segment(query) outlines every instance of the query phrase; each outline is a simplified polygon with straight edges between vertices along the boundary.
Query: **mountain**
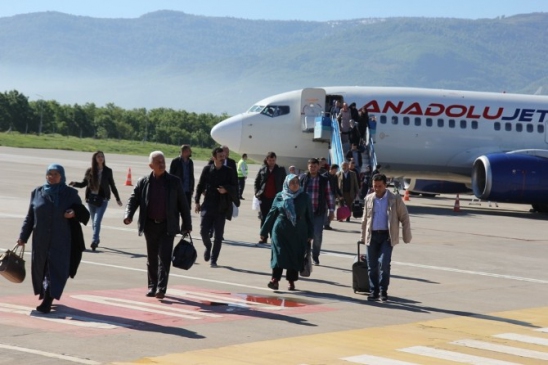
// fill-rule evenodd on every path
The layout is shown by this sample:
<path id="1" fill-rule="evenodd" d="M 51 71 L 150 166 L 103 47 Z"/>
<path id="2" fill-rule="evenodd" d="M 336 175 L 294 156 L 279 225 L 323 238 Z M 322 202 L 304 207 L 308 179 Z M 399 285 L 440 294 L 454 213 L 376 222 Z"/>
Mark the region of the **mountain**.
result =
<path id="1" fill-rule="evenodd" d="M 277 93 L 310 86 L 349 85 L 404 86 L 524 93 L 548 92 L 548 73 L 545 66 L 548 62 L 548 13 L 536 13 L 490 19 L 469 20 L 448 18 L 395 18 L 321 22 L 249 20 L 225 17 L 206 17 L 171 11 L 158 11 L 133 19 L 103 19 L 69 15 L 56 12 L 35 13 L 0 18 L 0 91 L 15 89 L 34 99 L 55 99 L 62 103 L 94 103 L 101 105 L 111 102 L 125 108 L 148 107 L 166 107 L 219 114 L 225 112 L 232 114 L 243 111 L 261 98 Z"/>

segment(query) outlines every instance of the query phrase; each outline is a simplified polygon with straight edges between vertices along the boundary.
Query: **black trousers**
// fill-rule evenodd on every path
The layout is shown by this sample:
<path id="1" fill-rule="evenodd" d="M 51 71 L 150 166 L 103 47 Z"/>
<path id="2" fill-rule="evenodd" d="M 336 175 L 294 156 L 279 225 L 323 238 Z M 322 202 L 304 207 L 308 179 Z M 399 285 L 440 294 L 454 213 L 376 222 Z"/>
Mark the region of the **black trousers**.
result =
<path id="1" fill-rule="evenodd" d="M 211 262 L 216 263 L 219 256 L 222 244 L 222 240 L 224 235 L 224 230 L 226 219 L 225 214 L 217 213 L 206 212 L 202 217 L 201 221 L 200 230 L 200 234 L 204 245 L 207 251 L 211 251 Z M 211 230 L 214 230 L 214 239 L 213 246 L 211 241 L 210 234 Z"/>
<path id="2" fill-rule="evenodd" d="M 151 220 L 147 220 L 145 226 L 144 232 L 147 248 L 147 261 L 148 283 L 148 288 L 157 290 L 165 293 L 167 289 L 172 253 L 173 249 L 174 237 L 167 234 L 167 222 L 157 223 Z"/>
<path id="3" fill-rule="evenodd" d="M 239 188 L 239 196 L 240 198 L 244 195 L 243 194 L 245 187 L 246 178 L 244 177 L 240 177 L 238 178 Z"/>
<path id="4" fill-rule="evenodd" d="M 286 271 L 286 279 L 289 281 L 297 281 L 298 279 L 298 270 L 288 269 Z M 277 268 L 272 269 L 272 278 L 273 278 L 279 281 L 281 279 L 283 271 L 283 268 L 279 268 L 275 267 Z"/>
<path id="5" fill-rule="evenodd" d="M 272 206 L 273 202 L 274 199 L 266 198 L 262 197 L 260 200 L 261 202 L 260 206 L 261 216 L 261 227 L 262 227 L 270 210 Z"/>

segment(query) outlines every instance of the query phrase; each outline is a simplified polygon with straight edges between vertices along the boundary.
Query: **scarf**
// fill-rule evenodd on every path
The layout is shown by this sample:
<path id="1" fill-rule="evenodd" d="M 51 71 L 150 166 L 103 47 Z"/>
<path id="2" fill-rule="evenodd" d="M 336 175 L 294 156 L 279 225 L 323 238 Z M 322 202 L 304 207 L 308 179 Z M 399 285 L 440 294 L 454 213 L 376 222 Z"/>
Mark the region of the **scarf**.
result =
<path id="1" fill-rule="evenodd" d="M 59 193 L 67 187 L 66 182 L 65 172 L 63 166 L 54 163 L 49 165 L 47 169 L 47 173 L 52 170 L 55 170 L 59 172 L 61 176 L 61 181 L 57 184 L 51 184 L 46 180 L 43 186 L 43 190 L 45 195 L 54 203 L 55 207 L 59 207 Z"/>
<path id="2" fill-rule="evenodd" d="M 289 182 L 298 176 L 294 174 L 290 174 L 286 176 L 283 185 L 283 189 L 281 193 L 283 200 L 283 208 L 287 217 L 295 227 L 296 225 L 296 214 L 294 204 L 294 200 L 303 190 L 301 186 L 296 192 L 291 191 L 289 187 Z"/>

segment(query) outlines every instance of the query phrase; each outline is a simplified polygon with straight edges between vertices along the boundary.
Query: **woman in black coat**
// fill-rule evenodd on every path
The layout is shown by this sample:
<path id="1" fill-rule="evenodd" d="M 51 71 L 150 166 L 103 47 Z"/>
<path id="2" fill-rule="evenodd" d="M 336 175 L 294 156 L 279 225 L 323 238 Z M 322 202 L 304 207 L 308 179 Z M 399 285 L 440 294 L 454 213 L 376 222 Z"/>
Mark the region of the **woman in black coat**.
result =
<path id="1" fill-rule="evenodd" d="M 106 166 L 104 152 L 98 151 L 92 155 L 92 165 L 85 173 L 84 179 L 80 182 L 71 181 L 69 185 L 78 188 L 86 187 L 85 195 L 85 199 L 88 205 L 92 220 L 93 234 L 91 248 L 94 252 L 100 242 L 100 232 L 102 219 L 108 205 L 111 195 L 111 190 L 115 197 L 118 205 L 123 206 L 114 182 L 112 170 Z"/>

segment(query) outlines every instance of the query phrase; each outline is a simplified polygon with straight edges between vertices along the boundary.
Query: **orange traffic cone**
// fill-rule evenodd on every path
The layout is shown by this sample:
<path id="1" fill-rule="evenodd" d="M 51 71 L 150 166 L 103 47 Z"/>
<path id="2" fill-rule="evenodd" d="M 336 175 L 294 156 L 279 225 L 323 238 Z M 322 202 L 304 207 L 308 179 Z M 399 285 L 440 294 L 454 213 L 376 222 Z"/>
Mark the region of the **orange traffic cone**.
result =
<path id="1" fill-rule="evenodd" d="M 458 193 L 455 201 L 455 202 L 453 211 L 456 212 L 460 212 L 460 204 L 459 195 Z"/>
<path id="2" fill-rule="evenodd" d="M 404 196 L 403 200 L 406 201 L 410 201 L 410 197 L 409 190 L 406 190 Z"/>
<path id="3" fill-rule="evenodd" d="M 132 186 L 132 181 L 131 168 L 129 168 L 128 171 L 127 177 L 126 179 L 125 186 Z"/>

